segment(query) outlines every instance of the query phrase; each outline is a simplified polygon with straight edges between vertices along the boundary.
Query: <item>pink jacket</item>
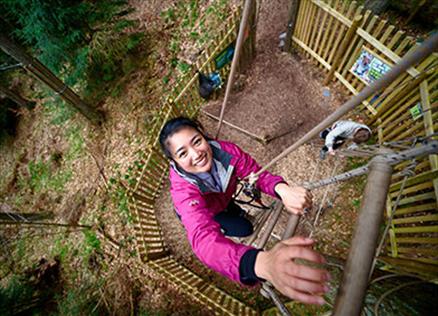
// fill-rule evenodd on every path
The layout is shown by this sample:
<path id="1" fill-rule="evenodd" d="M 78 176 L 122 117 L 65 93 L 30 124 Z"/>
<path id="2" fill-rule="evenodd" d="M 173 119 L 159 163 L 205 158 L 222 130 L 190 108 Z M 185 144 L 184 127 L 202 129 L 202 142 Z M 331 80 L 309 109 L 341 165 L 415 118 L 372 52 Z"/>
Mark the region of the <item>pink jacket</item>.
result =
<path id="1" fill-rule="evenodd" d="M 188 238 L 194 252 L 199 259 L 210 268 L 235 281 L 241 282 L 239 271 L 240 260 L 245 253 L 253 247 L 235 243 L 231 240 L 225 237 L 221 231 L 220 225 L 212 218 L 226 208 L 237 188 L 238 179 L 242 179 L 251 173 L 260 170 L 260 167 L 251 156 L 243 151 L 235 144 L 223 141 L 209 141 L 213 151 L 213 155 L 216 165 L 223 166 L 218 168 L 223 192 L 209 192 L 207 188 L 192 178 L 173 164 L 170 170 L 171 194 L 175 208 L 186 230 Z M 275 185 L 284 181 L 282 177 L 274 176 L 268 172 L 263 172 L 257 182 L 257 187 L 263 192 L 277 198 L 274 190 Z"/>

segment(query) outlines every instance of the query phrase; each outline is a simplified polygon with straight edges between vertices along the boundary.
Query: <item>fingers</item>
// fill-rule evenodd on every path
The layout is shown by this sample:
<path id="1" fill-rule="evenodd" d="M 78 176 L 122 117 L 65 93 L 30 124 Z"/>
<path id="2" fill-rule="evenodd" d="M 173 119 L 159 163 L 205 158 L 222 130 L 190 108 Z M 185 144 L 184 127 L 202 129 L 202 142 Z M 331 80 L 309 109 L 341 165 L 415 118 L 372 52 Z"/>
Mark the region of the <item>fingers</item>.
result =
<path id="1" fill-rule="evenodd" d="M 285 295 L 291 298 L 304 303 L 309 304 L 323 305 L 325 302 L 323 298 L 321 296 L 307 293 L 304 293 L 293 289 L 289 287 L 287 287 L 281 292 Z"/>
<path id="2" fill-rule="evenodd" d="M 290 194 L 285 202 L 285 206 L 290 208 L 289 209 L 294 213 L 302 213 L 303 208 L 311 208 L 312 206 L 312 199 L 313 197 L 310 191 L 302 187 L 295 187 L 290 189 L 292 194 Z"/>
<path id="3" fill-rule="evenodd" d="M 316 263 L 320 263 L 321 264 L 326 262 L 323 256 L 311 249 L 307 247 L 303 247 L 289 246 L 283 251 L 285 251 L 285 255 L 289 257 L 289 259 L 295 259 L 299 258 L 302 259 Z"/>
<path id="4" fill-rule="evenodd" d="M 328 292 L 329 290 L 328 286 L 327 286 L 322 283 L 314 282 L 294 277 L 289 277 L 287 283 L 288 283 L 286 286 L 297 291 L 304 292 L 302 293 L 322 294 Z"/>
<path id="5" fill-rule="evenodd" d="M 314 244 L 314 240 L 310 238 L 307 238 L 299 236 L 295 236 L 281 241 L 282 243 L 287 245 L 290 246 L 310 246 Z"/>
<path id="6" fill-rule="evenodd" d="M 330 277 L 329 273 L 326 271 L 321 269 L 317 269 L 293 263 L 286 267 L 286 273 L 292 277 L 296 277 L 305 280 L 309 281 L 313 281 L 321 283 L 328 281 Z"/>

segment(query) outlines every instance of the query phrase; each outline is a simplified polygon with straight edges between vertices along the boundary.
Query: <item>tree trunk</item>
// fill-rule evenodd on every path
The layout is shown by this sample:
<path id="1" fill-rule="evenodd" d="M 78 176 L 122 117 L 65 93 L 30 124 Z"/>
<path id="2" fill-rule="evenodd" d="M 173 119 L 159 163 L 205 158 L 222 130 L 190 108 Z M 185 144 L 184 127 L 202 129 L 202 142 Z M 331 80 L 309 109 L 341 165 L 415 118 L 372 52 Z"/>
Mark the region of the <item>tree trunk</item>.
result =
<path id="1" fill-rule="evenodd" d="M 20 96 L 19 94 L 12 90 L 10 90 L 0 85 L 0 94 L 2 94 L 7 98 L 8 98 L 14 102 L 21 107 L 27 107 L 25 108 L 31 109 L 35 106 L 35 102 L 31 101 L 29 101 Z"/>
<path id="2" fill-rule="evenodd" d="M 46 84 L 59 95 L 63 99 L 70 104 L 94 124 L 100 124 L 104 119 L 103 114 L 81 100 L 79 96 L 68 87 L 46 67 L 40 62 L 26 53 L 24 49 L 16 44 L 4 34 L 0 33 L 0 49 L 21 63 L 24 69 L 25 69 L 37 77 L 41 81 Z"/>
<path id="3" fill-rule="evenodd" d="M 54 217 L 53 213 L 52 212 L 40 213 L 25 213 L 9 212 L 7 213 L 0 213 L 0 221 L 11 221 L 22 222 L 37 221 L 47 219 L 53 219 Z"/>

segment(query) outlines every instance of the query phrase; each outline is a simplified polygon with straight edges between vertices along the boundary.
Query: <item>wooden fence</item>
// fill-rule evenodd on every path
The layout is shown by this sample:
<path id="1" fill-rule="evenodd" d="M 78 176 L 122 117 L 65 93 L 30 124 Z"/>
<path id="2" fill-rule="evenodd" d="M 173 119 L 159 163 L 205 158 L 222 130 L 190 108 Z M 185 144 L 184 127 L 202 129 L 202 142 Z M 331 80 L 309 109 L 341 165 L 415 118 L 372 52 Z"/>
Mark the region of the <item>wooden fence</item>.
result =
<path id="1" fill-rule="evenodd" d="M 362 77 L 354 72 L 354 66 L 365 51 L 390 66 L 394 65 L 407 53 L 416 48 L 417 44 L 414 39 L 392 25 L 353 2 L 340 1 L 300 0 L 292 41 L 295 49 L 309 58 L 327 73 L 326 83 L 336 80 L 343 84 L 350 93 L 357 94 L 368 84 Z M 388 265 L 384 268 L 405 272 L 414 273 L 426 278 L 438 276 L 438 251 L 436 247 L 438 243 L 438 155 L 431 155 L 416 161 L 415 175 L 409 176 L 404 186 L 399 204 L 394 216 L 389 234 L 389 243 L 380 259 Z M 362 110 L 368 117 L 368 123 L 377 133 L 379 143 L 399 141 L 413 137 L 422 137 L 432 135 L 438 130 L 438 54 L 434 53 L 418 65 L 401 74 L 391 85 L 363 102 Z M 395 172 L 387 201 L 387 218 L 389 218 L 402 185 L 404 175 L 399 174 L 410 162 L 406 162 L 395 167 Z"/>

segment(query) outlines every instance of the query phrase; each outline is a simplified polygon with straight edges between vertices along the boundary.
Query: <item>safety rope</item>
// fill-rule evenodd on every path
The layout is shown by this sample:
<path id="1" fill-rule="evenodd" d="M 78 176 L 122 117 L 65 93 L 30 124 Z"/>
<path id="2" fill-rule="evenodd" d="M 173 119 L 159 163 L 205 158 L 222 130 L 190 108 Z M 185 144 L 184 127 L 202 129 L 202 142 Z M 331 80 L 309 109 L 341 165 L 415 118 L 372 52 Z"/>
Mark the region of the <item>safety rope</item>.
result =
<path id="1" fill-rule="evenodd" d="M 317 211 L 312 225 L 312 229 L 309 235 L 309 238 L 312 238 L 314 233 L 314 231 L 318 222 L 318 220 L 324 208 L 325 202 L 327 198 L 329 191 L 330 187 L 328 185 L 325 190 L 321 201 L 319 204 L 318 210 Z M 333 168 L 331 176 L 334 176 L 340 163 L 339 161 L 341 160 L 337 159 Z"/>
<path id="2" fill-rule="evenodd" d="M 222 105 L 216 134 L 215 138 L 217 139 L 220 133 L 226 105 L 230 94 L 234 79 L 235 73 L 237 71 L 237 67 L 244 39 L 246 24 L 247 26 L 250 10 L 250 6 L 254 0 L 245 0 L 244 8 L 237 38 L 236 42 L 235 49 L 227 84 L 224 99 Z"/>

